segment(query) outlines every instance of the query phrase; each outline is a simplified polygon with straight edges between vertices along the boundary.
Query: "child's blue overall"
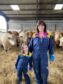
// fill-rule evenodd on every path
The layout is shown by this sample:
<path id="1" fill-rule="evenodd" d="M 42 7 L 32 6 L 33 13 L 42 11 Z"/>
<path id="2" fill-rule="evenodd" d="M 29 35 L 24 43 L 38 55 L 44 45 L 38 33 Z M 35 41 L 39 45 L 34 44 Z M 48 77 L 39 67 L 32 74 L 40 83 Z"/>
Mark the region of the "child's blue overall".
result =
<path id="1" fill-rule="evenodd" d="M 32 66 L 30 61 L 29 63 L 30 57 L 31 56 L 18 56 L 15 66 L 16 66 L 17 74 L 18 80 L 17 81 L 18 83 L 16 84 L 20 84 L 20 83 L 22 79 L 22 75 L 23 73 L 26 83 L 26 84 L 30 84 L 30 79 L 27 73 L 28 69 L 28 62 L 31 68 L 31 66 Z"/>

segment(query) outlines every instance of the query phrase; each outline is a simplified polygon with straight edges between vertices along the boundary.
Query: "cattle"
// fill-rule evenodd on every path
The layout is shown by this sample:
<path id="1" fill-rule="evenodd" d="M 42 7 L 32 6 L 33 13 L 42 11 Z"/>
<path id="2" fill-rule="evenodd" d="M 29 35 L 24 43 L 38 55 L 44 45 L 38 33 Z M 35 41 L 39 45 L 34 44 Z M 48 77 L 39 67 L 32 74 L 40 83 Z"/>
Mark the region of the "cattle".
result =
<path id="1" fill-rule="evenodd" d="M 21 46 L 23 42 L 27 42 L 27 33 L 23 31 L 20 31 L 19 34 L 18 39 L 19 51 L 21 48 Z"/>
<path id="2" fill-rule="evenodd" d="M 16 36 L 14 35 L 10 32 L 11 33 L 8 32 L 4 33 L 0 32 L 0 46 L 1 44 L 6 52 L 11 46 L 15 46 L 16 44 Z"/>
<path id="3" fill-rule="evenodd" d="M 54 34 L 54 38 L 55 46 L 58 47 L 63 47 L 63 32 L 56 31 Z"/>
<path id="4" fill-rule="evenodd" d="M 63 35 L 60 39 L 60 42 L 59 46 L 63 48 Z"/>
<path id="5" fill-rule="evenodd" d="M 54 42 L 56 43 L 54 43 L 56 47 L 59 47 L 60 39 L 60 35 L 62 34 L 58 31 L 57 31 L 55 32 L 54 33 Z"/>
<path id="6" fill-rule="evenodd" d="M 21 42 L 26 41 L 27 41 L 27 36 L 26 32 L 23 31 L 19 33 L 19 38 Z"/>
<path id="7" fill-rule="evenodd" d="M 55 36 L 54 40 L 57 41 L 60 39 L 60 32 L 55 32 Z"/>

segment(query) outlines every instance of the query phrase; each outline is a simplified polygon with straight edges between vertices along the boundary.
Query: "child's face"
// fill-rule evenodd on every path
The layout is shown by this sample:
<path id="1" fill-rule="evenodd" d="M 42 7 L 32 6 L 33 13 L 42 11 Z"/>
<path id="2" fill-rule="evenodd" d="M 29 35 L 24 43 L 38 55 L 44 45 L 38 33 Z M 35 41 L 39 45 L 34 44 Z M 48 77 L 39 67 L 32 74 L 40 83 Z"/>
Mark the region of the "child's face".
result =
<path id="1" fill-rule="evenodd" d="M 22 50 L 24 54 L 28 54 L 28 46 L 25 44 L 22 45 Z"/>

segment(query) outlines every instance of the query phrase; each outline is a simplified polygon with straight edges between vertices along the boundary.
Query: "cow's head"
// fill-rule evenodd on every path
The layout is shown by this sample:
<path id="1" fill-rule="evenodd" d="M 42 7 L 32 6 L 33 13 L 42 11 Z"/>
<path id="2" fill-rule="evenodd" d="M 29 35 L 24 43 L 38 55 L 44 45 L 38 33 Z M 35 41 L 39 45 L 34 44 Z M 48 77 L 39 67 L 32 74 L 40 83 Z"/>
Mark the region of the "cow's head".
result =
<path id="1" fill-rule="evenodd" d="M 26 32 L 20 32 L 19 34 L 19 38 L 21 42 L 26 41 L 27 41 L 27 36 Z"/>
<path id="2" fill-rule="evenodd" d="M 15 35 L 11 33 L 12 34 L 8 33 L 8 41 L 11 45 L 15 46 L 13 45 L 16 45 L 16 36 Z"/>

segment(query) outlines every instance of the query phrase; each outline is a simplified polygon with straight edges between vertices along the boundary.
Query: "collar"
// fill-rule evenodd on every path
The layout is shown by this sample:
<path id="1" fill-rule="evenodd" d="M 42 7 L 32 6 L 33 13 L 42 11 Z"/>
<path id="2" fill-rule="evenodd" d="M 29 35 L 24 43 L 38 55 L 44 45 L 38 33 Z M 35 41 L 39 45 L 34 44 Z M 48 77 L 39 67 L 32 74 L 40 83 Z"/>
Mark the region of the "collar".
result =
<path id="1" fill-rule="evenodd" d="M 29 52 L 29 54 L 21 54 L 24 56 L 30 56 L 31 58 L 32 54 L 32 53 Z"/>

